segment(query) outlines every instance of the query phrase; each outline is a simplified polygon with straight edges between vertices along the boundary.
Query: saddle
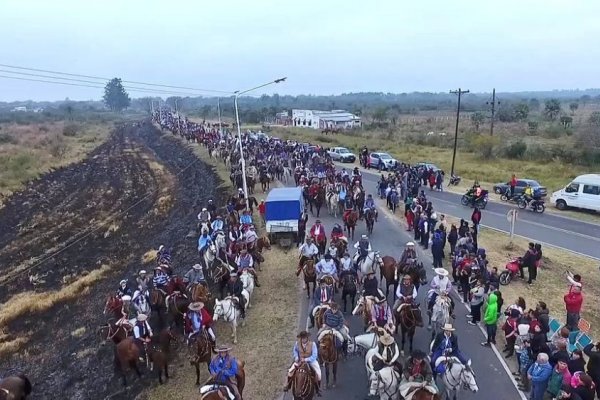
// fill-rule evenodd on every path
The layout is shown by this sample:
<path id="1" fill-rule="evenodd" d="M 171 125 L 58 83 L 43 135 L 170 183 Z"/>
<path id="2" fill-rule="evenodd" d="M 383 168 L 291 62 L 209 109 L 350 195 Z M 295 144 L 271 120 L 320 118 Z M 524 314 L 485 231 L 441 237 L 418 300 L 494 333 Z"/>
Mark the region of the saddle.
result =
<path id="1" fill-rule="evenodd" d="M 221 396 L 224 389 L 226 393 L 226 399 L 233 400 L 235 400 L 235 396 L 234 394 L 228 386 L 224 385 L 212 384 L 201 386 L 200 393 L 202 395 L 201 399 L 204 399 L 208 394 L 216 392 L 220 392 L 219 393 Z"/>
<path id="2" fill-rule="evenodd" d="M 343 346 L 344 342 L 344 338 L 343 336 L 338 330 L 334 329 L 326 329 L 321 332 L 318 335 L 317 339 L 320 343 L 321 341 L 326 335 L 331 334 L 334 336 L 334 344 L 336 349 L 341 349 Z"/>

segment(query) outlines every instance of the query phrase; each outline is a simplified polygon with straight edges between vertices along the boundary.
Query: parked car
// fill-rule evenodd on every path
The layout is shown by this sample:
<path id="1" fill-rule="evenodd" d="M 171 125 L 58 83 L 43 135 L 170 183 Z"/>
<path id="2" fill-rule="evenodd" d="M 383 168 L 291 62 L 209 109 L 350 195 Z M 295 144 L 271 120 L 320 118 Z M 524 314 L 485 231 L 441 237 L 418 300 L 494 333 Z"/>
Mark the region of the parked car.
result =
<path id="1" fill-rule="evenodd" d="M 345 147 L 332 147 L 328 152 L 333 161 L 339 161 L 343 163 L 345 162 L 354 163 L 357 157 Z"/>
<path id="2" fill-rule="evenodd" d="M 417 168 L 421 167 L 425 167 L 428 170 L 433 170 L 433 172 L 436 172 L 441 169 L 439 168 L 435 165 L 435 164 L 427 162 L 418 162 L 420 163 L 416 163 L 415 166 Z"/>
<path id="3" fill-rule="evenodd" d="M 395 168 L 398 164 L 398 161 L 391 157 L 388 153 L 382 152 L 375 152 L 370 154 L 367 167 L 372 168 L 376 168 L 380 170 L 387 170 Z"/>
<path id="4" fill-rule="evenodd" d="M 592 210 L 596 211 L 600 211 L 600 174 L 586 174 L 577 177 L 564 188 L 553 193 L 550 199 L 551 203 L 556 205 L 559 210 L 564 210 L 570 207 Z"/>
<path id="5" fill-rule="evenodd" d="M 547 194 L 547 188 L 541 185 L 537 181 L 530 179 L 517 179 L 517 183 L 514 194 L 517 195 L 523 194 L 525 187 L 529 184 L 535 192 L 539 193 L 540 197 L 545 197 Z M 496 194 L 506 193 L 506 190 L 510 188 L 510 181 L 505 183 L 498 183 L 493 186 L 493 189 Z"/>

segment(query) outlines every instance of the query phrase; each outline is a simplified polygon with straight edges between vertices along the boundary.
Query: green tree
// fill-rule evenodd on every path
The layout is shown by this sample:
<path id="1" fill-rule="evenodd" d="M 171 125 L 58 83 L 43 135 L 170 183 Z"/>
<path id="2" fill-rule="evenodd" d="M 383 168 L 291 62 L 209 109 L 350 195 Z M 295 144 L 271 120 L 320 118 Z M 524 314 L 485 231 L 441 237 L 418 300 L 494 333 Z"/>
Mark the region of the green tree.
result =
<path id="1" fill-rule="evenodd" d="M 508 105 L 503 107 L 498 110 L 497 116 L 498 120 L 502 122 L 513 122 L 516 120 L 515 109 L 513 106 Z"/>
<path id="2" fill-rule="evenodd" d="M 600 113 L 599 111 L 595 111 L 594 113 L 593 111 L 588 119 L 588 123 L 593 126 L 598 127 L 600 127 Z"/>
<path id="3" fill-rule="evenodd" d="M 561 116 L 560 119 L 560 121 L 564 128 L 566 128 L 570 127 L 573 121 L 573 118 L 570 116 Z"/>
<path id="4" fill-rule="evenodd" d="M 531 98 L 529 101 L 529 107 L 531 111 L 538 111 L 540 107 L 540 102 L 539 100 L 535 98 Z"/>
<path id="5" fill-rule="evenodd" d="M 105 87 L 105 93 L 103 97 L 104 103 L 110 110 L 115 111 L 121 111 L 125 109 L 129 106 L 131 101 L 129 95 L 125 90 L 123 86 L 120 78 L 114 78 L 108 82 Z"/>
<path id="6" fill-rule="evenodd" d="M 476 112 L 472 114 L 471 115 L 471 122 L 472 122 L 476 130 L 478 133 L 481 125 L 485 120 L 485 114 L 481 112 Z"/>
<path id="7" fill-rule="evenodd" d="M 575 115 L 575 111 L 578 109 L 579 105 L 579 104 L 575 102 L 571 102 L 573 103 L 570 103 L 569 107 L 571 111 L 572 115 Z"/>
<path id="8" fill-rule="evenodd" d="M 63 103 L 59 108 L 64 111 L 64 112 L 67 116 L 67 119 L 70 121 L 74 120 L 73 119 L 74 107 L 72 102 L 68 101 L 68 102 Z"/>
<path id="9" fill-rule="evenodd" d="M 529 121 L 528 123 L 528 127 L 529 133 L 533 135 L 534 134 L 536 133 L 539 127 L 539 123 L 536 121 Z"/>
<path id="10" fill-rule="evenodd" d="M 560 114 L 561 110 L 561 105 L 558 99 L 550 99 L 545 101 L 545 106 L 544 113 L 548 119 L 553 120 L 555 120 L 558 115 Z"/>
<path id="11" fill-rule="evenodd" d="M 518 103 L 514 108 L 515 119 L 519 121 L 523 121 L 527 119 L 529 114 L 529 105 L 525 103 Z"/>

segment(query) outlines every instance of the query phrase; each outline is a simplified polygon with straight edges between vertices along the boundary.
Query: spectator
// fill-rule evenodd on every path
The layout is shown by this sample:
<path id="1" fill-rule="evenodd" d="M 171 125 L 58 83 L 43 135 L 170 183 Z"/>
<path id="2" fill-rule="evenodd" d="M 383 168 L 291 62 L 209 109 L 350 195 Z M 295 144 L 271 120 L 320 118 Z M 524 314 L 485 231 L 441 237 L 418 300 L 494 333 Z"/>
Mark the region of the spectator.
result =
<path id="1" fill-rule="evenodd" d="M 576 349 L 572 353 L 568 362 L 568 367 L 571 374 L 575 374 L 577 372 L 584 372 L 585 370 L 585 361 L 583 357 L 583 353 L 581 349 Z"/>
<path id="2" fill-rule="evenodd" d="M 581 276 L 578 274 L 572 274 L 570 271 L 566 271 L 566 277 L 570 284 L 569 291 L 569 293 L 574 291 L 579 292 L 583 291 L 582 290 Z"/>
<path id="3" fill-rule="evenodd" d="M 595 396 L 595 386 L 590 376 L 586 374 L 582 373 L 576 373 L 573 377 L 571 381 L 570 386 L 573 388 L 573 392 L 577 394 L 582 400 L 594 400 Z"/>
<path id="4" fill-rule="evenodd" d="M 500 291 L 500 290 L 493 286 L 490 286 L 490 291 L 493 291 L 497 298 L 497 304 L 498 318 L 499 318 L 502 312 L 502 307 L 504 303 L 504 300 Z"/>
<path id="5" fill-rule="evenodd" d="M 515 174 L 512 174 L 511 180 L 510 183 L 510 196 L 513 197 L 514 197 L 514 194 L 515 188 L 517 184 L 517 179 Z"/>
<path id="6" fill-rule="evenodd" d="M 263 222 L 263 225 L 265 222 L 266 206 L 264 198 L 259 205 L 258 207 L 259 213 Z"/>
<path id="7" fill-rule="evenodd" d="M 564 295 L 564 300 L 567 314 L 566 318 L 568 330 L 572 331 L 577 330 L 580 317 L 580 312 L 582 307 L 583 301 L 583 296 L 580 290 L 570 290 L 574 287 L 572 286 L 567 294 Z"/>
<path id="8" fill-rule="evenodd" d="M 542 330 L 543 333 L 547 334 L 549 331 L 549 311 L 545 302 L 541 301 L 536 305 L 536 311 L 538 316 L 538 320 L 541 326 Z"/>
<path id="9" fill-rule="evenodd" d="M 559 397 L 555 398 L 558 400 L 568 399 L 571 400 L 582 400 L 582 399 L 575 391 L 570 385 L 563 385 L 559 394 Z"/>
<path id="10" fill-rule="evenodd" d="M 498 310 L 497 297 L 493 292 L 488 299 L 487 305 L 484 317 L 484 321 L 486 329 L 487 335 L 487 341 L 480 344 L 483 346 L 490 347 L 492 344 L 496 344 L 496 337 L 498 314 Z"/>
<path id="11" fill-rule="evenodd" d="M 522 347 L 516 349 L 518 356 L 518 372 L 513 374 L 522 381 L 518 389 L 527 392 L 530 390 L 530 380 L 528 376 L 528 371 L 530 367 L 533 363 L 533 355 L 530 347 L 530 343 L 528 339 L 527 339 L 522 342 Z"/>
<path id="12" fill-rule="evenodd" d="M 503 350 L 506 354 L 506 358 L 511 357 L 514 353 L 516 341 L 518 334 L 518 310 L 512 310 L 510 315 L 505 322 L 502 328 L 505 334 L 506 344 Z"/>
<path id="13" fill-rule="evenodd" d="M 560 359 L 566 359 L 568 362 L 569 356 L 570 358 L 569 353 L 567 350 L 567 341 L 562 341 L 562 340 L 558 342 L 557 341 L 556 348 L 552 353 L 549 359 L 550 365 L 555 366 Z"/>
<path id="14" fill-rule="evenodd" d="M 469 230 L 468 223 L 463 219 L 461 219 L 459 227 L 458 232 L 459 237 L 465 237 Z"/>
<path id="15" fill-rule="evenodd" d="M 471 273 L 471 267 L 470 263 L 463 263 L 463 267 L 459 266 L 457 272 L 460 285 L 460 290 L 463 296 L 463 302 L 467 304 L 470 285 L 469 281 Z"/>
<path id="16" fill-rule="evenodd" d="M 530 400 L 543 400 L 544 394 L 546 391 L 549 379 L 552 374 L 552 368 L 548 361 L 548 355 L 545 353 L 539 353 L 536 358 L 536 362 L 531 365 L 528 370 L 528 378 L 531 382 L 531 389 Z"/>
<path id="17" fill-rule="evenodd" d="M 444 248 L 443 250 L 444 243 L 443 232 L 437 228 L 433 235 L 431 243 L 431 249 L 433 260 L 433 265 L 434 269 L 437 268 L 443 268 L 442 261 L 444 257 Z"/>
<path id="18" fill-rule="evenodd" d="M 595 386 L 596 394 L 600 399 L 600 342 L 595 344 L 590 344 L 583 349 L 584 354 L 588 356 L 587 370 L 587 374 L 591 377 Z"/>
<path id="19" fill-rule="evenodd" d="M 552 373 L 549 379 L 546 391 L 550 394 L 551 398 L 555 398 L 558 396 L 562 386 L 565 385 L 570 385 L 571 381 L 571 375 L 568 369 L 567 364 L 568 360 L 567 356 L 562 356 L 557 359 L 557 365 L 553 368 Z"/>
<path id="20" fill-rule="evenodd" d="M 473 224 L 473 228 L 475 232 L 479 232 L 479 225 L 481 221 L 481 211 L 476 207 L 475 206 L 473 212 L 471 216 L 471 220 Z"/>
<path id="21" fill-rule="evenodd" d="M 530 242 L 528 250 L 522 258 L 522 260 L 520 264 L 521 278 L 524 279 L 523 269 L 527 267 L 528 273 L 528 279 L 527 284 L 532 285 L 534 280 L 536 280 L 537 275 L 537 271 L 535 268 L 535 252 L 534 243 Z"/>
<path id="22" fill-rule="evenodd" d="M 471 307 L 471 313 L 467 317 L 471 316 L 471 320 L 467 323 L 474 326 L 481 321 L 481 308 L 484 302 L 484 298 L 485 292 L 483 282 L 480 280 L 478 280 L 474 288 L 470 289 L 471 297 L 470 303 Z"/>
<path id="23" fill-rule="evenodd" d="M 488 279 L 486 283 L 486 292 L 487 294 L 490 290 L 491 286 L 495 287 L 499 287 L 499 276 L 497 267 L 492 267 L 491 271 L 488 276 Z"/>
<path id="24" fill-rule="evenodd" d="M 541 267 L 542 253 L 541 244 L 537 243 L 534 246 L 535 252 L 536 250 L 535 263 L 536 271 Z"/>
<path id="25" fill-rule="evenodd" d="M 531 339 L 531 349 L 535 357 L 542 353 L 546 354 L 546 359 L 548 362 L 548 354 L 550 350 L 546 342 L 547 338 L 546 335 L 541 332 L 541 328 L 538 324 L 534 325 L 533 333 Z M 531 333 L 531 327 L 530 330 Z"/>
<path id="26" fill-rule="evenodd" d="M 524 298 L 520 296 L 519 296 L 514 304 L 508 306 L 505 312 L 506 316 L 510 315 L 510 314 L 513 309 L 518 311 L 519 315 L 519 318 L 525 311 L 526 307 L 526 303 Z"/>

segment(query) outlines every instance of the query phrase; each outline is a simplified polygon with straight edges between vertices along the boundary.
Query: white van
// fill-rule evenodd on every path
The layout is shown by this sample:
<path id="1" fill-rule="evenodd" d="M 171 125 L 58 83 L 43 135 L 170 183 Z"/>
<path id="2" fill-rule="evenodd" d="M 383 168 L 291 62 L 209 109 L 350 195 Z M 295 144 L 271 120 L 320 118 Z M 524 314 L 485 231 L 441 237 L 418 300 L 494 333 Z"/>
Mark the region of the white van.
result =
<path id="1" fill-rule="evenodd" d="M 600 211 L 600 174 L 586 174 L 577 177 L 568 185 L 564 188 L 553 193 L 550 199 L 551 203 L 555 204 L 558 209 L 563 210 L 572 207 L 597 211 Z"/>

